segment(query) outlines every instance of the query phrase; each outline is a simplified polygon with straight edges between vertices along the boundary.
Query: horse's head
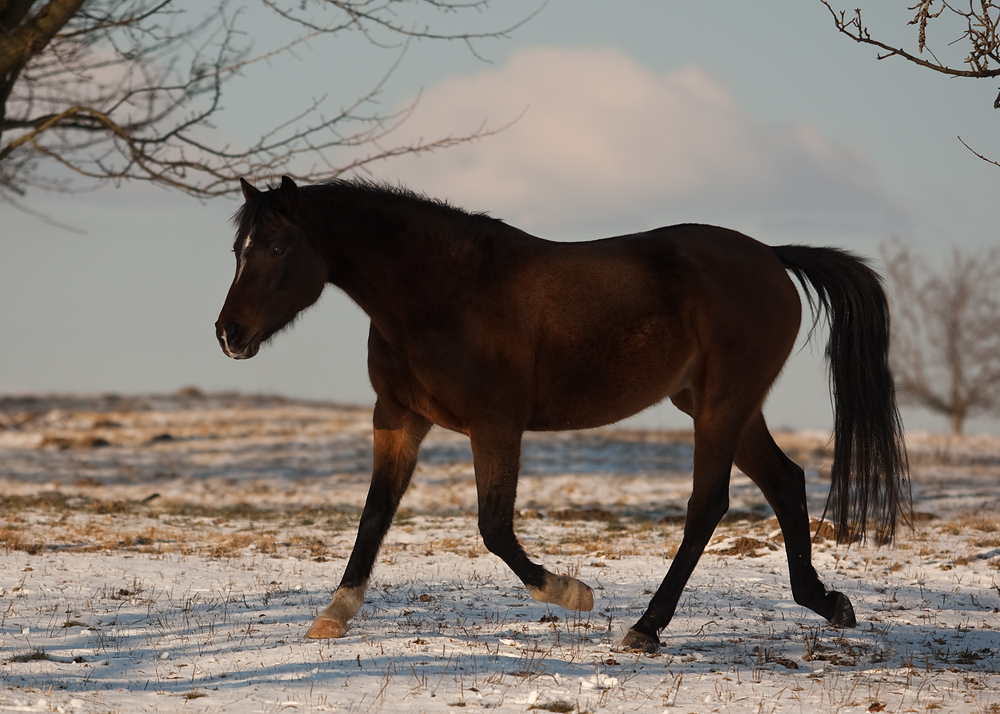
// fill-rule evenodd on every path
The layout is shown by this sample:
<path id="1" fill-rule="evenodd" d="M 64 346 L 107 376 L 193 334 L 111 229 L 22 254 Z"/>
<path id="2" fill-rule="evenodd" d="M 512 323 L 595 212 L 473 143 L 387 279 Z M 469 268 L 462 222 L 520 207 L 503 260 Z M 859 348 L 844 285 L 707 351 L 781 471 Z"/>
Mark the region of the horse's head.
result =
<path id="1" fill-rule="evenodd" d="M 234 249 L 237 261 L 236 274 L 216 324 L 216 335 L 225 354 L 233 359 L 247 359 L 257 354 L 261 344 L 290 323 L 299 312 L 316 302 L 324 287 L 328 272 L 327 265 L 300 225 L 299 190 L 291 178 L 283 177 L 280 187 L 263 193 L 241 178 L 245 203 L 236 216 L 238 227 Z"/>

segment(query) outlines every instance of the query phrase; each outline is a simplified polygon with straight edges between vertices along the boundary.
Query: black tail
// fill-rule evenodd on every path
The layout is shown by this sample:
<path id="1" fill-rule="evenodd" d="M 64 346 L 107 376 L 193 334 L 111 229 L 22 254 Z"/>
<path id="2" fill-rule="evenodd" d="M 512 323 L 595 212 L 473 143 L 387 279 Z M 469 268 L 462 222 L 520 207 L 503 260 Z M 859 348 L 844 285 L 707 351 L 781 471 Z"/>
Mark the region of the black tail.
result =
<path id="1" fill-rule="evenodd" d="M 863 259 L 838 249 L 801 246 L 774 247 L 777 256 L 802 284 L 813 312 L 825 311 L 831 328 L 826 354 L 830 364 L 835 426 L 834 431 L 835 448 L 828 505 L 839 542 L 864 538 L 870 526 L 875 527 L 877 543 L 891 542 L 900 516 L 907 520 L 911 510 L 908 467 L 902 425 L 896 402 L 894 382 L 888 365 L 890 322 L 888 301 L 879 276 Z"/>

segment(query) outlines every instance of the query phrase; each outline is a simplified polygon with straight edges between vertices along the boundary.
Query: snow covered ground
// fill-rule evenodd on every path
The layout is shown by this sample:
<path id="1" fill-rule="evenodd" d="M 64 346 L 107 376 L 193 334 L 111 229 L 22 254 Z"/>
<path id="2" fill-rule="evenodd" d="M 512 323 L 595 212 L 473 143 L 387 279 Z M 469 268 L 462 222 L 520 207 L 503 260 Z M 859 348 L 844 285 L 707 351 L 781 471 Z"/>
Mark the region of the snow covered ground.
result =
<path id="1" fill-rule="evenodd" d="M 471 453 L 465 438 L 435 429 L 422 450 L 421 464 L 380 557 L 366 603 L 343 640 L 321 642 L 302 639 L 313 616 L 328 600 L 345 566 L 367 488 L 371 452 L 368 410 L 313 403 L 193 392 L 169 396 L 2 398 L 0 414 L 0 711 L 127 712 L 453 712 L 460 708 L 503 711 L 832 712 L 919 711 L 1000 712 L 1000 438 L 910 437 L 917 523 L 890 548 L 839 545 L 817 536 L 814 562 L 823 579 L 852 598 L 860 623 L 854 630 L 838 631 L 791 601 L 780 532 L 754 485 L 734 473 L 731 512 L 697 569 L 655 657 L 616 651 L 623 632 L 639 617 L 678 546 L 691 477 L 691 435 L 606 430 L 526 437 L 516 527 L 530 554 L 556 571 L 572 573 L 595 587 L 594 612 L 580 616 L 534 602 L 505 566 L 483 548 L 476 529 Z M 789 455 L 806 465 L 811 513 L 822 513 L 829 465 L 825 434 L 780 434 Z"/>

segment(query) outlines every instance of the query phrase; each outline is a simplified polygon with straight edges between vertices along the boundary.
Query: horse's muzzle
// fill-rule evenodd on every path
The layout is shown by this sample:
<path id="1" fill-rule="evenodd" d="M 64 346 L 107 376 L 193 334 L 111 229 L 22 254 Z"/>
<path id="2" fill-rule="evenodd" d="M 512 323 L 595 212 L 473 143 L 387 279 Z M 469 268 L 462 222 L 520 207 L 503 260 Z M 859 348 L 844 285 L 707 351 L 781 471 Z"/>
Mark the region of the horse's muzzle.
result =
<path id="1" fill-rule="evenodd" d="M 256 355 L 259 350 L 261 342 L 261 335 L 259 331 L 253 333 L 247 338 L 247 330 L 231 319 L 224 324 L 220 322 L 216 323 L 216 335 L 224 353 L 229 357 L 235 359 L 248 359 Z"/>

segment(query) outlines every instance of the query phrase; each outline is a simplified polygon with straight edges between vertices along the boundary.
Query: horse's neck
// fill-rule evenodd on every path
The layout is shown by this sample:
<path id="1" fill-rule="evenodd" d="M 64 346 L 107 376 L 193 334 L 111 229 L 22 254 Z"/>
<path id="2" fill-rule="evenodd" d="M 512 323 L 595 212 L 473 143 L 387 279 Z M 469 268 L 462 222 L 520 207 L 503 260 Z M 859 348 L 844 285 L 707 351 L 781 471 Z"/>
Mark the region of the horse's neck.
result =
<path id="1" fill-rule="evenodd" d="M 483 258 L 483 236 L 470 236 L 461 226 L 464 217 L 444 214 L 432 207 L 401 205 L 390 197 L 379 210 L 372 210 L 372 204 L 356 206 L 338 212 L 338 232 L 330 247 L 331 280 L 359 305 L 386 336 L 400 331 L 401 325 L 408 322 L 414 311 L 426 313 L 435 309 L 456 284 L 476 273 Z"/>

